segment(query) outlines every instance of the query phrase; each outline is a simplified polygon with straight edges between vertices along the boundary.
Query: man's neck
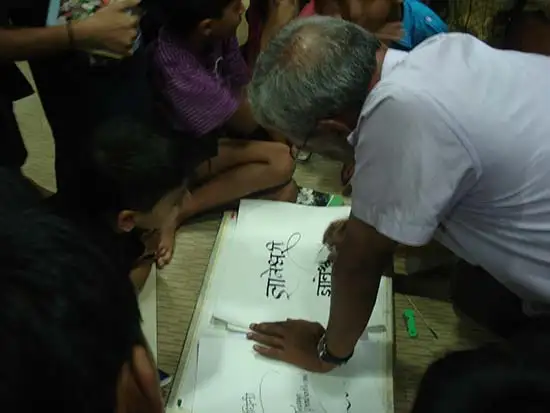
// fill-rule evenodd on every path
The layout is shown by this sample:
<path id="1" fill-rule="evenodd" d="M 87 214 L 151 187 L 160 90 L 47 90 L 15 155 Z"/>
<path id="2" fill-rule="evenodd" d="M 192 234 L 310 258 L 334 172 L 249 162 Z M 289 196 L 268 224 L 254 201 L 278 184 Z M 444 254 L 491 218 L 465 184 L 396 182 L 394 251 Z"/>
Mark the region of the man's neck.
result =
<path id="1" fill-rule="evenodd" d="M 380 80 L 381 78 L 383 64 L 387 53 L 388 49 L 385 45 L 383 45 L 377 50 L 376 54 L 377 66 L 376 70 L 371 79 L 371 81 L 368 88 L 368 91 L 372 90 Z"/>

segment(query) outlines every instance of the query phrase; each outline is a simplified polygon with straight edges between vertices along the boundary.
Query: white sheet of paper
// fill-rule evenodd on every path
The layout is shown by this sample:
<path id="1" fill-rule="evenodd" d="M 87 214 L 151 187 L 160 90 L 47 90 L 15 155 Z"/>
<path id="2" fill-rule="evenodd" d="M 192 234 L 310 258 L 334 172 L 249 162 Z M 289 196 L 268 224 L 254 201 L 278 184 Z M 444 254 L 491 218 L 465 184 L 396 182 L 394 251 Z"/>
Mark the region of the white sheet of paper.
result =
<path id="1" fill-rule="evenodd" d="M 294 368 L 257 358 L 243 333 L 228 333 L 223 322 L 214 326 L 211 321 L 213 316 L 238 329 L 245 328 L 252 322 L 275 321 L 290 317 L 310 319 L 325 323 L 329 312 L 330 296 L 317 295 L 318 265 L 327 256 L 321 247 L 322 236 L 329 223 L 336 219 L 345 218 L 349 215 L 349 208 L 332 207 L 328 208 L 301 207 L 296 205 L 263 201 L 242 203 L 237 220 L 231 220 L 225 233 L 215 265 L 211 270 L 209 289 L 204 303 L 200 310 L 200 320 L 193 338 L 182 381 L 171 404 L 177 412 L 209 413 L 210 409 L 234 411 L 233 406 L 243 412 L 248 407 L 237 402 L 243 402 L 242 379 L 256 363 L 266 363 L 277 368 Z M 331 388 L 343 388 L 348 413 L 386 413 L 393 411 L 391 363 L 393 329 L 388 314 L 392 314 L 391 293 L 391 282 L 383 278 L 375 309 L 368 326 L 385 326 L 384 333 L 371 333 L 368 340 L 360 341 L 349 364 L 321 377 L 336 380 L 328 389 L 319 384 L 315 391 L 323 397 L 332 394 Z M 290 298 L 282 297 L 278 299 L 266 294 L 271 252 L 266 246 L 273 241 L 282 242 L 285 250 L 289 237 L 296 232 L 301 234 L 300 240 L 289 250 L 285 251 L 283 274 Z M 214 328 L 218 328 L 217 334 L 239 342 L 240 350 L 226 349 L 220 338 L 214 343 L 208 338 Z M 220 395 L 233 396 L 236 388 L 240 394 L 237 401 L 215 405 L 215 399 Z M 236 365 L 230 365 L 214 354 L 218 353 L 231 358 L 240 353 L 245 354 Z M 245 412 L 267 413 L 259 409 Z M 340 411 L 338 407 L 327 411 L 331 413 Z M 182 402 L 177 409 L 176 403 L 179 398 Z M 215 390 L 219 385 L 223 390 Z"/>
<path id="2" fill-rule="evenodd" d="M 259 201 L 243 201 L 239 213 L 233 241 L 228 247 L 231 251 L 224 266 L 217 302 L 214 312 L 216 317 L 235 325 L 247 325 L 253 322 L 278 321 L 288 318 L 300 318 L 314 320 L 325 324 L 328 318 L 330 299 L 332 265 L 326 261 L 328 253 L 322 244 L 322 237 L 326 228 L 332 221 L 349 217 L 350 207 L 309 207 L 283 203 Z M 371 318 L 370 325 L 383 324 L 383 315 L 376 311 Z M 384 307 L 380 305 L 374 308 Z"/>
<path id="3" fill-rule="evenodd" d="M 193 413 L 239 412 L 250 413 L 327 413 L 346 413 L 347 406 L 346 393 L 343 379 L 304 372 L 290 366 L 264 359 L 254 353 L 251 343 L 244 338 L 233 336 L 212 336 L 206 335 L 199 340 L 199 355 Z"/>

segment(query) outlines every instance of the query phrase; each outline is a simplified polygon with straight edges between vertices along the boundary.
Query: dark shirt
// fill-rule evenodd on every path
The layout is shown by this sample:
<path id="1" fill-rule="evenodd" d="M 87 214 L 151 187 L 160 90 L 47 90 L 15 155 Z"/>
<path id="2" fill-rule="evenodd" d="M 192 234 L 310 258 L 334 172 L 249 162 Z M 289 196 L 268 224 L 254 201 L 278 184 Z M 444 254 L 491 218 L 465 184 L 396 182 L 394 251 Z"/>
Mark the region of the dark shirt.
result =
<path id="1" fill-rule="evenodd" d="M 157 23 L 152 18 L 146 18 L 141 22 L 147 24 L 143 47 L 139 47 L 132 58 L 105 60 L 100 64 L 92 64 L 89 54 L 78 51 L 67 51 L 29 60 L 31 69 L 37 89 L 55 140 L 57 187 L 66 190 L 79 185 L 79 177 L 78 166 L 75 162 L 94 129 L 103 121 L 116 116 L 131 116 L 146 122 L 153 112 L 150 107 L 149 86 L 147 82 L 147 67 L 144 48 L 146 41 L 155 35 Z M 44 27 L 46 23 L 49 0 L 0 0 L 0 20 L 4 14 L 14 27 Z M 147 0 L 142 3 L 141 7 L 147 7 L 151 2 Z"/>
<path id="2" fill-rule="evenodd" d="M 71 222 L 86 237 L 93 243 L 98 246 L 117 268 L 117 272 L 122 276 L 128 276 L 135 267 L 140 257 L 144 254 L 145 248 L 138 231 L 134 231 L 127 233 L 117 233 L 105 218 L 86 210 L 83 205 L 71 200 L 64 199 L 63 196 L 56 194 L 44 201 L 43 206 L 46 211 Z"/>

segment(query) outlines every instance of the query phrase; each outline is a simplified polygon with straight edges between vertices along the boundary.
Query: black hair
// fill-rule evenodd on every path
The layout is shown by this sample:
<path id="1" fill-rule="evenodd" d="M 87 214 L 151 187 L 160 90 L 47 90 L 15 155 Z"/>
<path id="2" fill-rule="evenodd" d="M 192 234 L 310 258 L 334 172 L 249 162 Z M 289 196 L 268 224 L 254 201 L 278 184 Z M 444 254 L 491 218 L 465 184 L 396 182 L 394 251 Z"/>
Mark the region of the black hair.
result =
<path id="1" fill-rule="evenodd" d="M 134 290 L 128 277 L 118 277 L 107 258 L 63 220 L 35 209 L 5 219 L 0 224 L 0 263 L 0 299 L 3 308 L 0 314 L 0 353 L 3 357 L 0 372 L 0 399 L 5 407 L 21 413 L 44 411 L 60 412 L 111 413 L 115 410 L 117 382 L 122 366 L 131 359 L 133 346 L 144 343 L 140 323 L 140 314 Z"/>
<path id="2" fill-rule="evenodd" d="M 131 118 L 115 118 L 104 123 L 95 131 L 89 150 L 85 153 L 83 179 L 83 184 L 79 193 L 87 207 L 97 212 L 108 213 L 117 213 L 125 209 L 148 212 L 168 193 L 184 185 L 191 165 L 186 158 L 179 140 L 157 135 L 149 126 Z"/>
<path id="3" fill-rule="evenodd" d="M 455 352 L 437 361 L 430 366 L 421 382 L 412 413 L 500 413 L 504 411 L 512 411 L 526 413 L 541 413 L 548 412 L 550 408 L 550 336 L 547 329 L 537 331 L 533 330 L 522 334 L 514 340 L 507 343 L 496 343 L 487 345 L 477 349 Z"/>
<path id="4" fill-rule="evenodd" d="M 164 26 L 172 33 L 182 36 L 187 36 L 195 30 L 201 22 L 207 19 L 219 19 L 223 18 L 224 10 L 235 0 L 158 0 L 157 7 L 159 12 L 164 22 Z"/>
<path id="5" fill-rule="evenodd" d="M 41 196 L 38 190 L 20 171 L 6 168 L 0 168 L 0 209 L 1 213 L 18 212 L 32 207 L 40 202 Z"/>

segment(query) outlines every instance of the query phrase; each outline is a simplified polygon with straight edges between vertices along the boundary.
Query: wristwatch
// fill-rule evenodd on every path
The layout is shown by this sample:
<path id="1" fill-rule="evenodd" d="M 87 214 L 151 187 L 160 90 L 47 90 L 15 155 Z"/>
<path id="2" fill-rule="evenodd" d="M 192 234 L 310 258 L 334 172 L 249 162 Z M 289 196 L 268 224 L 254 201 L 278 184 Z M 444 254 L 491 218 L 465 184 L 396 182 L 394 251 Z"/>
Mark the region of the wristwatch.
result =
<path id="1" fill-rule="evenodd" d="M 326 334 L 324 334 L 319 341 L 317 348 L 318 352 L 319 359 L 326 363 L 333 364 L 339 366 L 346 364 L 352 357 L 354 353 L 353 351 L 349 356 L 343 358 L 337 357 L 331 354 L 327 346 Z"/>

